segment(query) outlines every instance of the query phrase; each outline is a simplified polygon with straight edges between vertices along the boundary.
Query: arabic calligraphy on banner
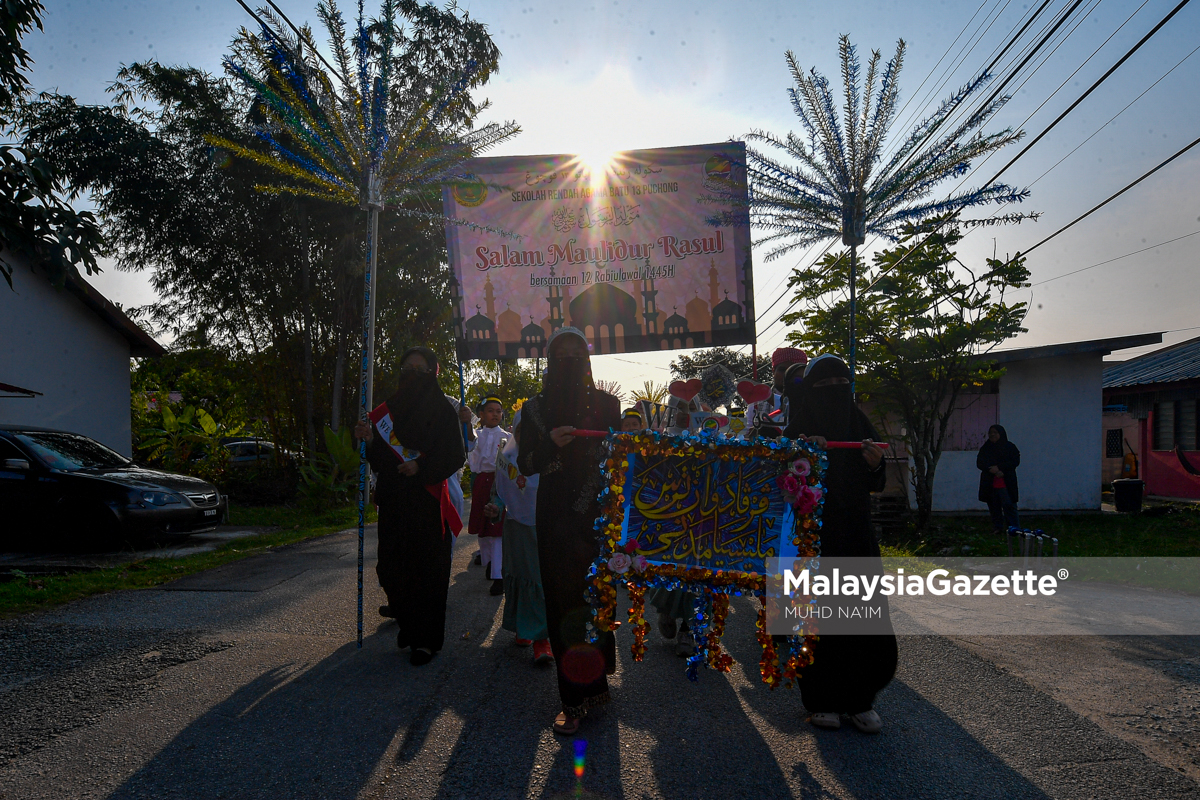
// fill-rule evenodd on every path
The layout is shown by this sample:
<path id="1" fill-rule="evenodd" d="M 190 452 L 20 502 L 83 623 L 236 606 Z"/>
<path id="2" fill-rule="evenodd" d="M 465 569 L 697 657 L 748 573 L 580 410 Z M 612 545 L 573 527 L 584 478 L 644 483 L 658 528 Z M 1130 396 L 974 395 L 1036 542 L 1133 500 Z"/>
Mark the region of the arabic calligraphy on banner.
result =
<path id="1" fill-rule="evenodd" d="M 588 598 L 594 614 L 587 626 L 590 642 L 622 625 L 616 617 L 618 587 L 625 586 L 630 600 L 629 619 L 634 635 L 631 651 L 635 661 L 642 659 L 650 626 L 646 618 L 645 593 L 649 588 L 688 592 L 693 600 L 693 612 L 688 621 L 696 643 L 685 672 L 694 681 L 701 666 L 728 672 L 733 658 L 720 646 L 732 595 L 750 595 L 760 599 L 756 634 L 763 651 L 758 669 L 769 686 L 795 685 L 800 670 L 812 661 L 812 643 L 817 627 L 807 622 L 779 644 L 767 631 L 765 588 L 773 561 L 818 556 L 827 457 L 810 443 L 784 439 L 741 441 L 706 433 L 672 436 L 654 430 L 607 437 L 608 454 L 603 464 L 607 484 L 600 494 L 601 516 L 596 523 L 601 549 L 591 568 Z"/>
<path id="2" fill-rule="evenodd" d="M 549 337 L 560 327 L 573 326 L 585 332 L 596 354 L 743 344 L 755 341 L 748 215 L 742 225 L 713 226 L 709 221 L 717 209 L 703 200 L 718 192 L 745 198 L 745 146 L 738 141 L 713 144 L 615 153 L 606 164 L 589 164 L 571 155 L 480 158 L 466 162 L 472 180 L 448 186 L 443 193 L 445 215 L 520 236 L 516 239 L 465 225 L 445 226 L 456 295 L 454 324 L 460 350 L 470 358 L 543 358 Z"/>
<path id="3" fill-rule="evenodd" d="M 793 513 L 777 485 L 779 462 L 769 460 L 729 461 L 718 457 L 650 456 L 630 455 L 625 485 L 625 512 L 621 545 L 637 540 L 637 552 L 653 564 L 672 564 L 751 573 L 764 573 L 767 559 L 778 557 L 783 530 L 790 532 L 794 524 Z"/>

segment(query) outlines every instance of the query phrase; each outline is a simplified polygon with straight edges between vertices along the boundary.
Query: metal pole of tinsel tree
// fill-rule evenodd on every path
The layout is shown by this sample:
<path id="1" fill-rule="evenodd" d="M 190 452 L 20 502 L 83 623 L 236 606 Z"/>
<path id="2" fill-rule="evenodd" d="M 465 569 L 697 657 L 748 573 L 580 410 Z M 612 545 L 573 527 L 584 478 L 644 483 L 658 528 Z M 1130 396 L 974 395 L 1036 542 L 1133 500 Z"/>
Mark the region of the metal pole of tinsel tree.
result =
<path id="1" fill-rule="evenodd" d="M 854 395 L 856 379 L 856 332 L 855 328 L 856 322 L 856 245 L 851 245 L 851 258 L 849 288 L 849 363 L 851 394 Z"/>
<path id="2" fill-rule="evenodd" d="M 363 345 L 360 378 L 360 398 L 359 421 L 367 421 L 372 402 L 374 357 L 375 289 L 375 277 L 377 269 L 378 234 L 379 211 L 383 208 L 378 179 L 373 172 L 369 177 L 368 188 L 369 229 L 367 258 L 364 280 Z M 360 453 L 358 513 L 357 602 L 357 647 L 361 650 L 363 637 L 363 586 L 364 564 L 365 524 L 369 469 L 366 454 L 366 440 L 361 440 L 359 446 Z"/>

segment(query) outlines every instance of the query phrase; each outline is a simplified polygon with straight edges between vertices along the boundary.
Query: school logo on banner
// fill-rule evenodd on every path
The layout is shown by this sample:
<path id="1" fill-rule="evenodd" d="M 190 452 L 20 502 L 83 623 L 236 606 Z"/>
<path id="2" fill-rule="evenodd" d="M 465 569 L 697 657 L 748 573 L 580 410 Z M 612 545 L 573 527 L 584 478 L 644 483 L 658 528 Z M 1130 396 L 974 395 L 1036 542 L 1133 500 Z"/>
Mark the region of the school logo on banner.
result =
<path id="1" fill-rule="evenodd" d="M 483 181 L 467 183 L 454 183 L 451 190 L 455 200 L 459 205 L 471 208 L 478 207 L 486 200 L 488 193 L 487 185 Z"/>

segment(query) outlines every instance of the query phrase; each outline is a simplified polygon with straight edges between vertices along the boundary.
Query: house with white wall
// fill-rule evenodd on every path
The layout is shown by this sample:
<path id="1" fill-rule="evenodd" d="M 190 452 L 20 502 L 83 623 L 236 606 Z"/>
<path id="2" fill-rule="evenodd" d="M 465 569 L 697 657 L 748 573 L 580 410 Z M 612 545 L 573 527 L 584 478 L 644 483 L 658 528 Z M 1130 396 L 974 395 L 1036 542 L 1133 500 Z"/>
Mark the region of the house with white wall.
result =
<path id="1" fill-rule="evenodd" d="M 44 275 L 21 269 L 13 271 L 13 290 L 0 283 L 0 383 L 8 387 L 0 395 L 0 422 L 62 429 L 87 435 L 127 456 L 132 456 L 130 393 L 130 358 L 164 355 L 165 349 L 121 310 L 82 278 L 70 277 L 62 289 L 55 288 Z"/>
<path id="2" fill-rule="evenodd" d="M 935 475 L 933 502 L 934 512 L 986 511 L 986 506 L 978 500 L 979 474 L 975 459 L 991 425 L 1000 423 L 1022 454 L 1018 473 L 1021 510 L 1026 511 L 1099 511 L 1101 502 L 1102 418 L 1104 356 L 1125 349 L 1161 343 L 1161 332 L 992 352 L 985 357 L 1004 368 L 1004 375 L 978 393 L 961 397 Z"/>

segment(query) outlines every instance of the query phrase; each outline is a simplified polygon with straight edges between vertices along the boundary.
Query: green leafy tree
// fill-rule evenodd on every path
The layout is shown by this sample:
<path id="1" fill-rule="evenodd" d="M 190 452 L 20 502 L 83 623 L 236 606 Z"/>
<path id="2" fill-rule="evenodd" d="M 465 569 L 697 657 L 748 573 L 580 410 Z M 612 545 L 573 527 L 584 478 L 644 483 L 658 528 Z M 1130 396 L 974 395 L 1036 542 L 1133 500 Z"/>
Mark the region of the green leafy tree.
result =
<path id="1" fill-rule="evenodd" d="M 0 144 L 0 273 L 12 290 L 15 265 L 24 263 L 32 270 L 44 272 L 58 288 L 82 266 L 88 274 L 100 271 L 96 259 L 104 244 L 98 224 L 90 212 L 77 212 L 62 200 L 63 186 L 60 178 L 35 148 L 25 145 Z M 34 28 L 42 29 L 43 4 L 37 0 L 6 0 L 0 3 L 0 128 L 11 128 L 15 106 L 26 97 L 30 88 L 25 73 L 33 63 L 20 39 Z"/>
<path id="2" fill-rule="evenodd" d="M 723 346 L 693 351 L 692 355 L 682 355 L 669 364 L 673 379 L 686 380 L 697 378 L 710 366 L 721 364 L 729 368 L 737 380 L 752 380 L 754 373 L 754 361 L 749 353 L 743 353 Z M 772 378 L 770 357 L 761 355 L 758 358 L 758 375 L 761 382 L 770 382 Z"/>
<path id="3" fill-rule="evenodd" d="M 917 525 L 924 528 L 930 517 L 936 473 L 951 417 L 964 390 L 1000 376 L 986 353 L 1023 330 L 1026 303 L 1007 301 L 1006 292 L 1026 285 L 1029 275 L 1023 256 L 1006 260 L 988 259 L 983 267 L 973 270 L 960 262 L 953 251 L 962 236 L 951 218 L 939 217 L 905 229 L 898 246 L 874 255 L 872 268 L 859 278 L 864 302 L 860 312 L 860 356 L 858 386 L 860 397 L 871 402 L 879 418 L 896 418 L 903 427 L 902 437 L 912 461 Z M 814 267 L 795 271 L 789 280 L 799 307 L 784 320 L 801 329 L 788 335 L 790 342 L 817 350 L 837 351 L 849 332 L 850 308 L 843 289 L 850 278 L 848 260 L 831 253 Z"/>
<path id="4" fill-rule="evenodd" d="M 502 400 L 507 419 L 511 420 L 514 405 L 536 394 L 541 388 L 541 377 L 532 361 L 502 360 L 478 360 L 470 362 L 465 374 L 468 403 L 473 409 L 486 394 L 494 394 Z M 458 396 L 457 384 L 447 394 Z"/>
<path id="5" fill-rule="evenodd" d="M 253 99 L 237 83 L 194 69 L 149 63 L 131 64 L 118 73 L 109 106 L 82 106 L 69 97 L 48 95 L 29 105 L 23 120 L 50 160 L 75 189 L 88 192 L 100 211 L 120 270 L 150 269 L 159 300 L 144 310 L 146 320 L 174 334 L 179 348 L 218 353 L 250 381 L 244 418 L 261 421 L 262 434 L 279 443 L 312 452 L 321 448 L 320 429 L 327 424 L 339 431 L 344 426 L 356 387 L 346 377 L 362 311 L 365 221 L 359 210 L 255 189 L 278 178 L 275 172 L 209 144 L 213 136 L 255 148 Z M 451 308 L 443 226 L 427 218 L 385 211 L 380 217 L 382 247 L 379 252 L 376 383 L 383 388 L 399 366 L 393 362 L 409 343 L 430 344 L 452 365 Z M 445 79 L 469 52 L 450 49 L 439 63 L 432 53 L 420 63 L 430 70 L 421 80 Z M 462 93 L 450 113 L 466 126 L 481 107 Z M 457 385 L 451 368 L 443 377 Z"/>

